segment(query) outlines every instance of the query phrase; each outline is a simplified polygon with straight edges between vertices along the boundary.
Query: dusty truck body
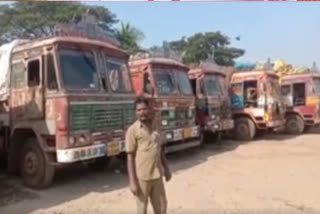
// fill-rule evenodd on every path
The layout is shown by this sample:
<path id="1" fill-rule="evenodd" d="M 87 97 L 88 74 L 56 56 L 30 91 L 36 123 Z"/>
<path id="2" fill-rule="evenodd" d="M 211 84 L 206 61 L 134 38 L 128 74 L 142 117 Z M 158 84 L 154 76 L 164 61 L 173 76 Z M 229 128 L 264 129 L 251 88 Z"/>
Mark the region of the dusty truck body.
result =
<path id="1" fill-rule="evenodd" d="M 163 138 L 166 144 L 166 152 L 169 153 L 201 145 L 199 127 L 195 123 L 195 100 L 189 80 L 187 75 L 188 67 L 178 61 L 168 58 L 148 56 L 134 56 L 130 61 L 129 65 L 135 91 L 137 96 L 143 96 L 147 98 L 151 101 L 158 124 L 161 124 L 161 130 Z"/>
<path id="2" fill-rule="evenodd" d="M 250 140 L 254 138 L 257 130 L 272 130 L 283 129 L 285 122 L 285 108 L 280 92 L 280 86 L 276 74 L 271 71 L 237 71 L 232 74 L 230 83 L 231 91 L 231 101 L 235 126 L 234 130 L 236 138 L 240 140 Z"/>
<path id="3" fill-rule="evenodd" d="M 303 73 L 301 74 L 292 74 L 286 75 L 282 78 L 281 83 L 281 91 L 282 95 L 285 99 L 286 109 L 286 132 L 290 134 L 301 134 L 305 130 L 313 126 L 320 124 L 320 74 L 314 73 Z"/>
<path id="4" fill-rule="evenodd" d="M 119 154 L 124 148 L 125 129 L 134 121 L 134 94 L 128 69 L 128 56 L 114 43 L 94 38 L 86 38 L 68 29 L 53 37 L 17 43 L 3 53 L 7 56 L 7 60 L 1 59 L 6 68 L 1 67 L 2 80 L 1 89 L 1 110 L 0 114 L 1 126 L 1 152 L 7 157 L 9 172 L 20 172 L 25 184 L 33 188 L 42 188 L 51 184 L 54 176 L 55 168 L 59 166 L 65 166 L 72 163 L 85 161 L 91 165 L 95 166 L 112 156 Z M 8 74 L 3 76 L 3 72 Z"/>
<path id="5" fill-rule="evenodd" d="M 229 94 L 228 85 L 227 72 L 224 72 L 224 67 L 221 67 L 214 64 L 207 63 L 203 63 L 198 67 L 190 70 L 188 74 L 189 74 L 189 78 L 192 84 L 193 90 L 196 97 L 196 122 L 200 125 L 201 129 L 204 133 L 204 136 L 211 136 L 211 134 L 216 134 L 219 136 L 224 132 L 228 131 L 234 128 L 234 122 L 232 116 L 231 106 Z"/>

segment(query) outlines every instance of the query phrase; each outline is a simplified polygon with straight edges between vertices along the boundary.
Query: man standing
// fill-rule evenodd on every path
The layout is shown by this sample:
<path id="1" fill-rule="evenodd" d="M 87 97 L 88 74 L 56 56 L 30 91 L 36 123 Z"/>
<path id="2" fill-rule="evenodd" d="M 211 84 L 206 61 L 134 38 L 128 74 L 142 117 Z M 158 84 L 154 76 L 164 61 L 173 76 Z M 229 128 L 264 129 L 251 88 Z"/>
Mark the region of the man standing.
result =
<path id="1" fill-rule="evenodd" d="M 168 167 L 164 152 L 164 146 L 160 134 L 157 129 L 148 101 L 144 98 L 138 97 L 135 103 L 135 105 L 137 120 L 134 124 L 130 126 L 126 134 L 126 142 L 127 160 L 129 179 L 130 190 L 135 195 L 137 202 L 137 214 L 147 214 L 147 209 L 149 198 L 150 200 L 155 214 L 166 214 L 167 204 L 165 189 L 162 176 L 163 178 L 164 175 L 167 182 L 171 179 L 171 173 Z"/>

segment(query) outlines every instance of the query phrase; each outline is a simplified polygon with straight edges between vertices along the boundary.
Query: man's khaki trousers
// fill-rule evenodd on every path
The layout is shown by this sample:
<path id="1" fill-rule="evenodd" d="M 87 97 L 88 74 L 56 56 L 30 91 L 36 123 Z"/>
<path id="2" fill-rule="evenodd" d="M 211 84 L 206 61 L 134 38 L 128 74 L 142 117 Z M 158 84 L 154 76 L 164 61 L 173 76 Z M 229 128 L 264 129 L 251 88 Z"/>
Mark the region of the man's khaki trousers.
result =
<path id="1" fill-rule="evenodd" d="M 158 179 L 146 181 L 140 180 L 138 180 L 140 189 L 139 193 L 136 198 L 137 198 L 137 214 L 147 214 L 147 212 L 149 198 L 154 211 L 154 214 L 166 214 L 167 206 L 167 202 L 163 179 L 161 178 Z"/>

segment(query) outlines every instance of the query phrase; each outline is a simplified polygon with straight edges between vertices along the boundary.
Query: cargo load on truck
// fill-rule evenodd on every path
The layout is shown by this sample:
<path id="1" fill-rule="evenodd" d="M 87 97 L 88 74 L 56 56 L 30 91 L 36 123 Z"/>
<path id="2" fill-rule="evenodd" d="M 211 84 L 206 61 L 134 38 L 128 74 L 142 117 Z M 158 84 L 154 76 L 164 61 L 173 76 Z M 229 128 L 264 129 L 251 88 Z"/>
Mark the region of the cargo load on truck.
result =
<path id="1" fill-rule="evenodd" d="M 18 45 L 26 42 L 29 40 L 15 40 L 11 42 L 0 46 L 0 102 L 5 100 L 8 98 L 9 94 L 10 80 L 11 72 L 10 63 L 12 50 Z"/>

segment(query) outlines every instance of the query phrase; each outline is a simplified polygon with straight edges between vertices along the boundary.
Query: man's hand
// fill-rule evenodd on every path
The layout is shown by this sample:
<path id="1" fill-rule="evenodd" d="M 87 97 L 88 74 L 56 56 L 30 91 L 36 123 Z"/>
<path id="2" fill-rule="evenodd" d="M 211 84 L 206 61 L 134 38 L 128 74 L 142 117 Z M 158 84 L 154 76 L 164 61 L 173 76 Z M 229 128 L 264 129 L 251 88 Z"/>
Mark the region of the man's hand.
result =
<path id="1" fill-rule="evenodd" d="M 172 175 L 169 169 L 165 170 L 165 178 L 166 182 L 170 181 L 172 177 Z"/>
<path id="2" fill-rule="evenodd" d="M 133 195 L 137 196 L 139 192 L 139 184 L 138 186 L 137 182 L 131 182 L 130 185 L 130 189 Z"/>

